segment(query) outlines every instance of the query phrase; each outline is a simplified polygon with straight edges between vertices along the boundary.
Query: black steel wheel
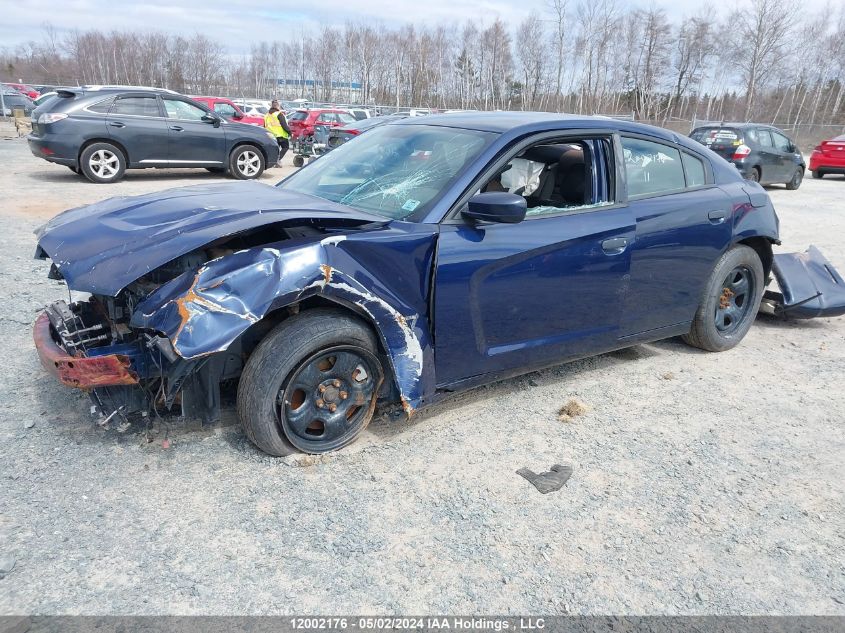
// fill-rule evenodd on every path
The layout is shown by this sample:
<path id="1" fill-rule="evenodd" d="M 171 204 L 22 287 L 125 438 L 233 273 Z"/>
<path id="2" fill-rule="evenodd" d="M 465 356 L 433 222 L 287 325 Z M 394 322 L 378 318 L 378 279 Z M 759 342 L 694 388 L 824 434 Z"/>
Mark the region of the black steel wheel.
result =
<path id="1" fill-rule="evenodd" d="M 804 171 L 802 167 L 798 167 L 795 172 L 791 180 L 786 183 L 786 190 L 797 190 L 800 186 L 802 182 Z"/>
<path id="2" fill-rule="evenodd" d="M 287 438 L 293 446 L 305 452 L 318 453 L 334 450 L 348 444 L 362 429 L 371 417 L 377 391 L 382 379 L 380 363 L 374 355 L 365 349 L 357 346 L 341 345 L 320 351 L 303 360 L 292 373 L 279 392 L 280 423 Z"/>
<path id="3" fill-rule="evenodd" d="M 756 282 L 752 271 L 746 265 L 740 265 L 730 271 L 721 284 L 721 290 L 715 308 L 715 316 L 714 321 L 717 329 L 721 334 L 726 335 L 733 333 L 744 321 L 751 306 L 750 297 L 754 296 Z"/>
<path id="4" fill-rule="evenodd" d="M 756 317 L 764 290 L 764 270 L 759 256 L 755 250 L 745 245 L 735 245 L 725 252 L 717 262 L 706 284 L 689 333 L 683 337 L 688 344 L 710 351 L 725 351 L 737 345 L 745 336 Z"/>
<path id="5" fill-rule="evenodd" d="M 248 359 L 238 386 L 237 407 L 239 417 L 248 438 L 263 451 L 276 456 L 288 455 L 295 452 L 322 453 L 339 449 L 350 443 L 366 428 L 372 417 L 384 375 L 377 353 L 377 340 L 371 329 L 354 315 L 338 309 L 314 308 L 290 317 L 274 328 L 259 344 Z"/>

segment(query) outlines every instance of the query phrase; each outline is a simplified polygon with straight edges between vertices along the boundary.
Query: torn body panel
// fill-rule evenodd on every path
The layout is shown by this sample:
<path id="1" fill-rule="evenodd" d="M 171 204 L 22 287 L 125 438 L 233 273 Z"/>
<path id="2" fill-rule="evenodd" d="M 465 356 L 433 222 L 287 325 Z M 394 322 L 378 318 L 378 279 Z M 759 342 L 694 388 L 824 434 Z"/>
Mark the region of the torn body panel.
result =
<path id="1" fill-rule="evenodd" d="M 161 332 L 169 339 L 176 353 L 184 360 L 195 360 L 227 350 L 241 335 L 271 312 L 317 296 L 349 307 L 366 317 L 379 335 L 392 368 L 399 394 L 414 409 L 427 393 L 434 391 L 434 368 L 428 309 L 428 279 L 431 274 L 436 227 L 398 223 L 396 228 L 380 229 L 378 237 L 370 233 L 347 236 L 332 236 L 310 244 L 288 248 L 282 243 L 236 252 L 208 262 L 194 272 L 186 272 L 161 286 L 139 304 L 130 321 L 131 327 Z M 391 275 L 378 274 L 385 269 L 391 270 Z"/>
<path id="2" fill-rule="evenodd" d="M 845 314 L 845 281 L 823 254 L 814 246 L 810 246 L 806 252 L 778 254 L 774 256 L 772 272 L 780 291 L 767 290 L 764 296 L 764 302 L 774 314 L 787 318 L 806 319 L 818 317 L 833 317 Z"/>

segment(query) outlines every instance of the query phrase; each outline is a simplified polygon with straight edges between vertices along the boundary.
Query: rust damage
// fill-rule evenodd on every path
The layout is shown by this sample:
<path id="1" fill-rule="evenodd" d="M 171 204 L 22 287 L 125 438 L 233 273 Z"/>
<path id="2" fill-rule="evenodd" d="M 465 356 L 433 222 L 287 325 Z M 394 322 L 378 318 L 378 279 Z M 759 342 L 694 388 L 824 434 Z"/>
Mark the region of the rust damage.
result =
<path id="1" fill-rule="evenodd" d="M 333 270 L 331 266 L 327 264 L 320 264 L 320 268 L 323 274 L 324 282 L 326 284 L 331 284 Z"/>
<path id="2" fill-rule="evenodd" d="M 40 361 L 46 370 L 53 375 L 64 385 L 87 390 L 105 386 L 134 385 L 139 383 L 139 377 L 130 367 L 130 358 L 121 354 L 116 354 L 88 357 L 70 355 L 55 342 L 50 332 L 50 320 L 44 312 L 37 319 L 34 327 L 33 336 Z"/>

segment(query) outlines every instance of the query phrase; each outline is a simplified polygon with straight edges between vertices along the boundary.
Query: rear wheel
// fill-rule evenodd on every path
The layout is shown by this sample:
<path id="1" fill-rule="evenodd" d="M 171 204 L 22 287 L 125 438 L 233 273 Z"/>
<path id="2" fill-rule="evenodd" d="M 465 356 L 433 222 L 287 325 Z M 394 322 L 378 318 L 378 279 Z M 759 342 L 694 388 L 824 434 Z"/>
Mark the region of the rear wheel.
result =
<path id="1" fill-rule="evenodd" d="M 723 254 L 712 271 L 692 324 L 691 331 L 682 338 L 690 345 L 710 351 L 725 351 L 737 345 L 744 337 L 750 328 L 757 314 L 764 290 L 764 273 L 760 258 L 754 250 L 744 245 L 736 245 Z"/>
<path id="2" fill-rule="evenodd" d="M 94 143 L 83 150 L 80 157 L 80 168 L 82 172 L 92 183 L 110 183 L 119 181 L 124 175 L 126 167 L 126 158 L 120 149 L 109 143 Z"/>
<path id="3" fill-rule="evenodd" d="M 791 180 L 786 183 L 786 190 L 797 190 L 800 186 L 802 182 L 804 171 L 802 167 L 798 167 L 795 172 Z"/>
<path id="4" fill-rule="evenodd" d="M 353 316 L 334 309 L 314 309 L 296 315 L 283 322 L 262 340 L 248 360 L 239 384 L 237 398 L 238 414 L 247 436 L 261 450 L 275 456 L 289 455 L 297 450 L 308 453 L 322 453 L 338 449 L 351 443 L 370 422 L 383 378 L 383 370 L 377 355 L 377 342 L 371 330 Z"/>
<path id="5" fill-rule="evenodd" d="M 814 179 L 821 179 L 823 178 L 825 174 L 821 171 L 820 170 L 816 170 L 812 172 L 812 175 Z"/>
<path id="6" fill-rule="evenodd" d="M 761 172 L 760 168 L 755 166 L 749 175 L 748 180 L 755 182 L 760 182 L 761 178 Z"/>
<path id="7" fill-rule="evenodd" d="M 265 168 L 265 162 L 264 157 L 260 150 L 254 146 L 250 145 L 242 145 L 234 149 L 230 156 L 229 167 L 229 171 L 236 179 L 256 179 L 262 174 Z"/>

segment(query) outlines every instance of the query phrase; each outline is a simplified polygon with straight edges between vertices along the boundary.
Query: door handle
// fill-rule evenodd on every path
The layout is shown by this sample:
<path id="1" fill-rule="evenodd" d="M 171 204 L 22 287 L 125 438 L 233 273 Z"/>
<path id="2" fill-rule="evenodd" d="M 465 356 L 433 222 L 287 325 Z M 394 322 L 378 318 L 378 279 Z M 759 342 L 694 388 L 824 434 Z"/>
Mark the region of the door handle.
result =
<path id="1" fill-rule="evenodd" d="M 604 252 L 609 255 L 614 255 L 622 253 L 627 247 L 629 241 L 625 238 L 612 238 L 603 241 L 601 245 Z"/>
<path id="2" fill-rule="evenodd" d="M 727 216 L 727 212 L 723 210 L 713 210 L 708 213 L 708 218 L 711 223 L 716 224 L 720 224 L 724 222 Z"/>
<path id="3" fill-rule="evenodd" d="M 125 127 L 125 124 L 121 122 L 117 121 L 113 121 L 109 123 L 109 125 L 117 128 L 121 128 Z"/>
<path id="4" fill-rule="evenodd" d="M 184 130 L 183 129 L 181 126 L 171 126 L 170 129 L 174 131 L 180 132 Z"/>

